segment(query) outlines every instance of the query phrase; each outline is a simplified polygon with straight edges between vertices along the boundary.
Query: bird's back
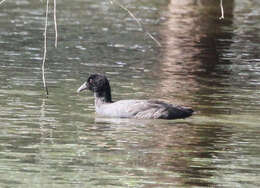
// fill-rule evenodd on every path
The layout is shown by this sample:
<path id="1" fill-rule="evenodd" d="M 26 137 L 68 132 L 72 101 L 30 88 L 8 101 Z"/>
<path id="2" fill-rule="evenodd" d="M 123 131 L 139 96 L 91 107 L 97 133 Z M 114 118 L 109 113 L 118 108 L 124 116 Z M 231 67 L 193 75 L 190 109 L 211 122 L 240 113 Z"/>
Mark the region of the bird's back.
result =
<path id="1" fill-rule="evenodd" d="M 98 107 L 96 107 L 96 112 L 101 115 L 113 117 L 124 118 L 150 119 L 170 119 L 185 118 L 191 116 L 193 112 L 193 110 L 188 108 L 177 106 L 163 102 L 154 100 L 122 100 L 112 103 L 104 104 Z"/>

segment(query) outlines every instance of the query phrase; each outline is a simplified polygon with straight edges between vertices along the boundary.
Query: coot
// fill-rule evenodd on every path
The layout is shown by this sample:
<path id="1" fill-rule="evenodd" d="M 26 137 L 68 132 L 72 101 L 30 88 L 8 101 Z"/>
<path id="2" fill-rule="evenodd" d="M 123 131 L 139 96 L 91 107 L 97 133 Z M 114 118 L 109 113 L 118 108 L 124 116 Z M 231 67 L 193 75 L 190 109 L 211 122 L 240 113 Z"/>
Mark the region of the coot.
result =
<path id="1" fill-rule="evenodd" d="M 94 92 L 95 100 L 95 105 L 96 113 L 103 116 L 113 117 L 120 118 L 127 118 L 148 119 L 172 119 L 185 118 L 191 116 L 194 111 L 190 108 L 184 107 L 166 103 L 161 101 L 155 100 L 120 100 L 116 102 L 112 101 L 110 85 L 108 79 L 103 75 L 97 74 L 93 74 L 89 76 L 86 82 L 79 87 L 77 91 L 78 93 L 86 89 L 90 90 Z"/>

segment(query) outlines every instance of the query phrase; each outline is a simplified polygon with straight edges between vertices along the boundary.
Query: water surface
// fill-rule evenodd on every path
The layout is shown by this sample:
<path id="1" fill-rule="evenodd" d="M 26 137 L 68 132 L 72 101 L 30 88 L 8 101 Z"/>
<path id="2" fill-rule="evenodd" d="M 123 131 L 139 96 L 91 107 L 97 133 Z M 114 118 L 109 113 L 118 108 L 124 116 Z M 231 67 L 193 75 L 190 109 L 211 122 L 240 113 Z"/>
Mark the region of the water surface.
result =
<path id="1" fill-rule="evenodd" d="M 161 48 L 146 35 L 134 20 L 123 10 L 108 1 L 79 0 L 75 1 L 57 1 L 58 36 L 58 49 L 54 48 L 54 29 L 51 10 L 49 15 L 47 65 L 46 74 L 50 95 L 47 99 L 42 89 L 41 72 L 45 3 L 41 1 L 19 0 L 21 1 L 7 1 L 0 5 L 0 117 L 1 124 L 0 161 L 0 187 L 155 187 L 260 187 L 260 138 L 259 125 L 260 103 L 260 60 L 259 53 L 260 5 L 258 1 L 244 1 L 240 0 L 224 2 L 225 20 L 219 21 L 220 9 L 217 1 L 202 0 L 198 1 L 188 0 L 139 1 L 131 0 L 118 1 L 131 10 L 142 22 L 145 29 L 161 42 Z M 104 73 L 111 81 L 113 100 L 132 98 L 140 99 L 157 98 L 173 103 L 192 106 L 196 113 L 193 117 L 182 120 L 137 120 L 105 118 L 96 116 L 94 112 L 94 101 L 91 93 L 76 94 L 76 90 L 92 72 Z"/>

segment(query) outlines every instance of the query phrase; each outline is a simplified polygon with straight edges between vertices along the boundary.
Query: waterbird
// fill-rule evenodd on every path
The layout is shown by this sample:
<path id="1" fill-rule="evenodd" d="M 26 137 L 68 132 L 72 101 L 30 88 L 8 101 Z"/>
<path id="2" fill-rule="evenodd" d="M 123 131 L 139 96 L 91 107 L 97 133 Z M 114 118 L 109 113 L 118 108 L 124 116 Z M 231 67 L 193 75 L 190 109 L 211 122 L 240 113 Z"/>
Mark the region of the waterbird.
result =
<path id="1" fill-rule="evenodd" d="M 126 100 L 112 101 L 110 84 L 108 80 L 105 75 L 97 74 L 91 74 L 88 78 L 86 82 L 84 82 L 77 90 L 77 94 L 84 90 L 88 90 L 93 91 L 95 99 L 95 110 L 98 115 L 117 118 L 125 118 L 148 119 L 182 119 L 188 117 L 192 115 L 194 111 L 190 108 L 171 104 L 161 101 L 157 100 L 132 100 L 134 99 Z"/>

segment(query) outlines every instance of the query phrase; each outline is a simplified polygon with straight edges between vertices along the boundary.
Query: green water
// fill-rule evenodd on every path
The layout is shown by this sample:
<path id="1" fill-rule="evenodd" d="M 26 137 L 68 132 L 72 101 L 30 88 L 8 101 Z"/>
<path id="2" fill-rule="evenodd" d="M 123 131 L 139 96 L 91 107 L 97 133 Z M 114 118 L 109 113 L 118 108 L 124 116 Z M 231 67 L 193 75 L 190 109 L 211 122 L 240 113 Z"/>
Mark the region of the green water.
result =
<path id="1" fill-rule="evenodd" d="M 41 70 L 45 8 L 45 1 L 34 1 L 24 0 L 10 1 L 6 0 L 0 7 L 0 178 L 0 187 L 34 187 L 103 187 L 220 187 L 260 187 L 260 133 L 259 129 L 260 99 L 260 60 L 259 53 L 260 5 L 257 0 L 224 1 L 225 19 L 220 22 L 220 10 L 218 1 L 208 0 L 193 1 L 163 0 L 128 0 L 118 1 L 131 10 L 142 22 L 145 29 L 161 42 L 161 48 L 146 35 L 128 13 L 108 1 L 81 0 L 71 1 L 57 1 L 58 48 L 54 48 L 54 31 L 52 1 L 50 1 L 50 12 L 48 29 L 46 75 L 50 94 L 47 99 L 42 88 Z M 104 118 L 96 116 L 94 110 L 94 99 L 91 92 L 76 95 L 76 90 L 92 72 L 105 73 L 111 82 L 113 99 L 160 99 L 173 103 L 190 106 L 196 111 L 195 115 L 184 120 L 137 120 Z"/>

